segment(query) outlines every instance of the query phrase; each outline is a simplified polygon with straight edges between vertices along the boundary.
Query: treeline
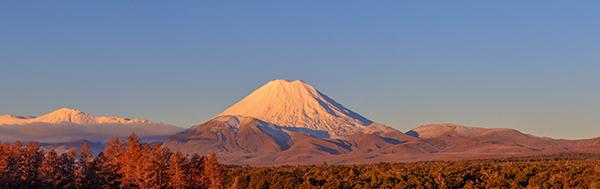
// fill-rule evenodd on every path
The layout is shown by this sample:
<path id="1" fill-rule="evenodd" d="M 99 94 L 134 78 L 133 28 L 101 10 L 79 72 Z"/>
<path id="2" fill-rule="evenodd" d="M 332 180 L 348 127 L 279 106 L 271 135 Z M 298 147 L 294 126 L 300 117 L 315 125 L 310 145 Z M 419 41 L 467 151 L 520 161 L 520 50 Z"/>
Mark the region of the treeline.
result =
<path id="1" fill-rule="evenodd" d="M 262 167 L 234 166 L 230 165 L 226 166 L 226 183 L 235 182 L 239 188 L 600 188 L 600 156 L 596 154 L 586 154 L 576 153 L 570 154 L 494 159 L 465 161 L 439 161 L 408 163 L 380 163 L 361 165 L 319 165 Z"/>
<path id="2" fill-rule="evenodd" d="M 36 142 L 23 144 L 18 141 L 11 144 L 7 142 L 0 145 L 0 188 L 223 188 L 223 179 L 222 166 L 218 163 L 216 154 L 212 153 L 209 157 L 195 154 L 190 157 L 184 155 L 178 151 L 173 152 L 159 144 L 151 145 L 147 143 L 141 143 L 139 138 L 134 133 L 125 140 L 116 138 L 109 141 L 105 150 L 94 157 L 91 153 L 87 143 L 82 146 L 78 153 L 74 148 L 67 153 L 59 154 L 53 149 L 47 151 L 41 150 L 41 146 Z"/>
<path id="3" fill-rule="evenodd" d="M 311 165 L 256 167 L 219 164 L 215 152 L 208 157 L 196 154 L 187 156 L 178 151 L 172 151 L 158 144 L 152 145 L 141 143 L 137 135 L 133 134 L 124 140 L 114 139 L 109 142 L 105 150 L 93 157 L 86 143 L 78 152 L 74 149 L 60 155 L 52 149 L 47 151 L 41 150 L 39 143 L 28 143 L 24 145 L 20 142 L 0 144 L 0 188 L 600 188 L 600 154 L 577 153 L 478 160 L 454 161 L 436 161 L 409 163 L 379 163 L 359 165 L 329 165 L 325 162 L 319 166 Z"/>

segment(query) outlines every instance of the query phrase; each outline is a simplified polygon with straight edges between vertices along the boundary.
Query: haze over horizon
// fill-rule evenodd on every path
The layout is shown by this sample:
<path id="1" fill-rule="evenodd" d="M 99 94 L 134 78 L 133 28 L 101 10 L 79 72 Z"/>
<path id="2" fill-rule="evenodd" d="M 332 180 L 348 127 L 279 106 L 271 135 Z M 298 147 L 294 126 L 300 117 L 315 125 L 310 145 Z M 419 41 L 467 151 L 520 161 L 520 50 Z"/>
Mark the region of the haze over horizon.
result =
<path id="1" fill-rule="evenodd" d="M 1 1 L 0 10 L 0 114 L 39 116 L 64 107 L 80 110 L 92 115 L 146 119 L 186 127 L 204 122 L 219 114 L 268 82 L 277 79 L 302 80 L 349 109 L 375 122 L 387 125 L 404 132 L 422 125 L 444 123 L 487 128 L 511 128 L 538 136 L 573 139 L 600 137 L 600 55 L 600 21 L 599 2 L 441 2 L 194 2 L 127 1 L 111 2 L 37 2 Z"/>

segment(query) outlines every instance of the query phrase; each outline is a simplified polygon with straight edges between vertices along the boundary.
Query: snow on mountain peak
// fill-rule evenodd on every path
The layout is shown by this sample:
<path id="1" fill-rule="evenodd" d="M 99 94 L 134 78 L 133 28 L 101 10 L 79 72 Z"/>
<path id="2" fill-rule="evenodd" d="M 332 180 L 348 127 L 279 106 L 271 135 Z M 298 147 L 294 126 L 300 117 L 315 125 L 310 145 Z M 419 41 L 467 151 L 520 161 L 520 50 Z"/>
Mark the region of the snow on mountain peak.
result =
<path id="1" fill-rule="evenodd" d="M 54 111 L 53 113 L 74 113 L 79 114 L 83 113 L 83 112 L 79 110 L 71 109 L 64 107 L 60 109 Z"/>
<path id="2" fill-rule="evenodd" d="M 98 117 L 90 115 L 79 110 L 72 109 L 66 108 L 61 108 L 50 113 L 39 117 L 23 116 L 16 116 L 10 115 L 0 116 L 0 125 L 5 124 L 17 124 L 19 125 L 32 123 L 36 122 L 56 124 L 59 123 L 92 124 L 115 123 L 152 123 L 148 120 L 136 119 L 131 120 L 131 119 L 115 117 Z"/>
<path id="3" fill-rule="evenodd" d="M 275 124 L 283 127 L 296 128 L 302 128 L 319 131 L 326 131 L 330 133 L 331 137 L 343 137 L 358 132 L 364 132 L 371 133 L 374 128 L 368 127 L 374 122 L 348 109 L 304 82 L 300 80 L 293 81 L 285 80 L 275 80 L 269 82 L 252 93 L 217 116 L 230 115 L 237 115 L 257 118 L 263 121 Z"/>
<path id="4" fill-rule="evenodd" d="M 67 108 L 62 108 L 58 110 L 57 110 L 45 115 L 38 117 L 37 120 L 38 122 L 53 123 L 53 124 L 65 122 L 69 122 L 79 124 L 92 124 L 96 123 L 95 118 L 95 117 L 78 110 L 71 109 Z"/>

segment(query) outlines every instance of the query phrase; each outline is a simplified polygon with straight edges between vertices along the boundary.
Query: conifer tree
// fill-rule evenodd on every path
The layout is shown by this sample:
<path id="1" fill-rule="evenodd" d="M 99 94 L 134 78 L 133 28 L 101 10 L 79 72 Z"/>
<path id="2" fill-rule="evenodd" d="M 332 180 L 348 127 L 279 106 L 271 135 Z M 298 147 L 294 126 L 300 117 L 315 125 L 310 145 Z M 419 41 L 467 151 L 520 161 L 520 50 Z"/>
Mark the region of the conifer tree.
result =
<path id="1" fill-rule="evenodd" d="M 235 177 L 232 182 L 232 183 L 229 188 L 230 189 L 237 189 L 239 188 L 238 184 L 239 186 L 239 177 Z"/>
<path id="2" fill-rule="evenodd" d="M 50 149 L 47 153 L 46 157 L 39 170 L 39 179 L 42 183 L 42 188 L 58 188 L 60 180 L 61 169 L 59 161 L 59 157 L 55 150 L 54 149 Z"/>
<path id="3" fill-rule="evenodd" d="M 152 157 L 151 158 L 152 147 L 148 144 L 145 142 L 141 144 L 141 154 L 139 158 L 139 161 L 136 162 L 137 164 L 135 173 L 137 174 L 135 176 L 137 184 L 140 188 L 149 188 L 150 185 L 153 185 L 154 181 L 151 180 L 152 174 L 154 172 L 153 168 Z"/>
<path id="4" fill-rule="evenodd" d="M 80 188 L 87 188 L 91 187 L 91 181 L 96 180 L 96 175 L 95 171 L 91 165 L 93 158 L 92 154 L 89 148 L 89 145 L 86 141 L 80 149 L 79 158 L 77 161 L 77 165 L 78 170 L 76 171 L 77 177 L 79 180 L 77 181 L 78 185 L 77 187 Z"/>
<path id="5" fill-rule="evenodd" d="M 92 170 L 94 170 L 96 180 L 91 181 L 91 184 L 99 188 L 115 188 L 119 186 L 113 184 L 117 181 L 115 181 L 114 174 L 109 173 L 110 169 L 110 165 L 107 163 L 107 159 L 103 151 L 100 151 L 97 156 L 93 159 L 90 165 Z"/>
<path id="6" fill-rule="evenodd" d="M 9 178 L 9 167 L 10 161 L 9 163 L 10 149 L 10 143 L 6 142 L 1 144 L 0 145 L 0 187 L 5 188 L 9 187 L 8 186 Z"/>
<path id="7" fill-rule="evenodd" d="M 123 151 L 119 158 L 119 163 L 120 167 L 119 172 L 121 173 L 122 177 L 121 181 L 124 186 L 133 187 L 142 187 L 139 186 L 142 181 L 140 177 L 140 172 L 142 169 L 143 163 L 145 160 L 143 156 L 143 151 L 144 145 L 140 144 L 140 140 L 138 136 L 134 133 L 128 137 Z"/>
<path id="8" fill-rule="evenodd" d="M 190 165 L 189 178 L 191 186 L 189 187 L 196 188 L 207 188 L 207 183 L 203 177 L 205 157 L 201 156 L 196 153 L 195 153 L 191 156 L 190 161 Z"/>
<path id="9" fill-rule="evenodd" d="M 204 170 L 204 174 L 203 176 L 208 183 L 208 188 L 211 189 L 222 189 L 223 187 L 223 174 L 220 166 L 217 159 L 218 158 L 215 152 L 211 152 L 210 156 L 205 162 Z"/>
<path id="10" fill-rule="evenodd" d="M 179 151 L 175 151 L 171 157 L 169 168 L 168 172 L 171 178 L 169 182 L 168 183 L 168 187 L 173 188 L 188 188 L 189 186 L 188 176 L 186 175 L 188 172 L 188 162 L 186 157 L 182 155 L 183 154 Z"/>
<path id="11" fill-rule="evenodd" d="M 169 177 L 168 173 L 170 160 L 172 153 L 169 148 L 163 147 L 159 144 L 155 144 L 152 149 L 151 156 L 150 154 L 151 159 L 150 164 L 151 162 L 150 169 L 150 179 L 151 183 L 149 184 L 149 188 L 166 188 Z"/>
<path id="12" fill-rule="evenodd" d="M 22 152 L 22 161 L 21 168 L 22 172 L 20 176 L 23 182 L 24 186 L 31 187 L 39 187 L 38 174 L 38 169 L 41 165 L 44 159 L 44 151 L 40 149 L 40 146 L 38 142 L 31 143 L 27 142 L 25 148 Z"/>
<path id="13" fill-rule="evenodd" d="M 121 186 L 121 180 L 122 176 L 120 172 L 120 161 L 122 154 L 123 149 L 124 151 L 124 142 L 118 138 L 112 138 L 107 144 L 107 146 L 103 152 L 96 157 L 96 160 L 99 164 L 99 169 L 97 173 L 102 181 L 103 185 L 101 186 L 104 188 L 113 188 Z"/>
<path id="14" fill-rule="evenodd" d="M 20 164 L 22 164 L 22 158 L 21 154 L 22 148 L 22 144 L 20 141 L 16 141 L 11 145 L 7 155 L 8 162 L 7 171 L 8 172 L 6 185 L 8 185 L 8 188 L 18 188 L 23 187 L 20 178 L 21 173 L 22 175 L 22 169 L 20 169 Z"/>
<path id="15" fill-rule="evenodd" d="M 70 149 L 68 153 L 64 153 L 60 155 L 59 159 L 60 173 L 60 180 L 58 186 L 60 188 L 76 188 L 76 184 L 75 183 L 78 179 L 76 173 L 75 174 L 76 168 L 76 163 L 75 161 L 77 157 L 76 151 L 73 147 L 72 149 Z"/>

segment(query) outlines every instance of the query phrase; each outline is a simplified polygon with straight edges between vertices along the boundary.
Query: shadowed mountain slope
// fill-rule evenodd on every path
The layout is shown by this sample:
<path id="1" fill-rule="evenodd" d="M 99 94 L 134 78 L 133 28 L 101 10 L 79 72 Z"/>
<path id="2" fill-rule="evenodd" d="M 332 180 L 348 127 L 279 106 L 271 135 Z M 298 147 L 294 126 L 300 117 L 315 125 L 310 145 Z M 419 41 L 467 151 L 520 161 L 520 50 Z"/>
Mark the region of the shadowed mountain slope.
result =
<path id="1" fill-rule="evenodd" d="M 261 121 L 255 118 L 235 116 L 221 116 L 210 120 L 202 124 L 194 126 L 184 132 L 168 137 L 164 144 L 172 149 L 179 150 L 186 153 L 204 152 L 231 153 L 239 152 L 244 153 L 265 153 L 282 151 L 288 148 L 287 142 L 290 138 L 288 134 L 280 130 L 276 130 L 277 127 L 272 124 Z"/>
<path id="2" fill-rule="evenodd" d="M 493 129 L 446 124 L 421 126 L 405 133 L 384 125 L 376 123 L 346 108 L 302 81 L 274 80 L 261 87 L 216 117 L 199 125 L 194 126 L 184 132 L 170 136 L 165 140 L 164 145 L 175 150 L 180 150 L 187 154 L 198 153 L 204 155 L 214 152 L 218 153 L 223 163 L 245 165 L 319 164 L 325 161 L 336 163 L 370 163 L 383 161 L 392 162 L 402 162 L 451 158 L 456 159 L 506 156 L 541 153 L 556 153 L 583 150 L 600 152 L 600 148 L 589 146 L 600 146 L 600 138 L 580 140 L 558 140 L 525 134 L 513 129 Z"/>
<path id="3" fill-rule="evenodd" d="M 226 115 L 217 117 L 199 125 L 194 126 L 184 132 L 170 136 L 163 144 L 173 150 L 179 150 L 188 154 L 196 153 L 205 154 L 216 152 L 223 158 L 223 162 L 239 164 L 282 164 L 320 157 L 335 155 L 369 152 L 383 147 L 406 142 L 400 140 L 367 133 L 356 133 L 345 139 L 318 138 L 302 132 L 290 131 L 288 127 L 284 127 L 262 121 L 256 118 Z"/>

